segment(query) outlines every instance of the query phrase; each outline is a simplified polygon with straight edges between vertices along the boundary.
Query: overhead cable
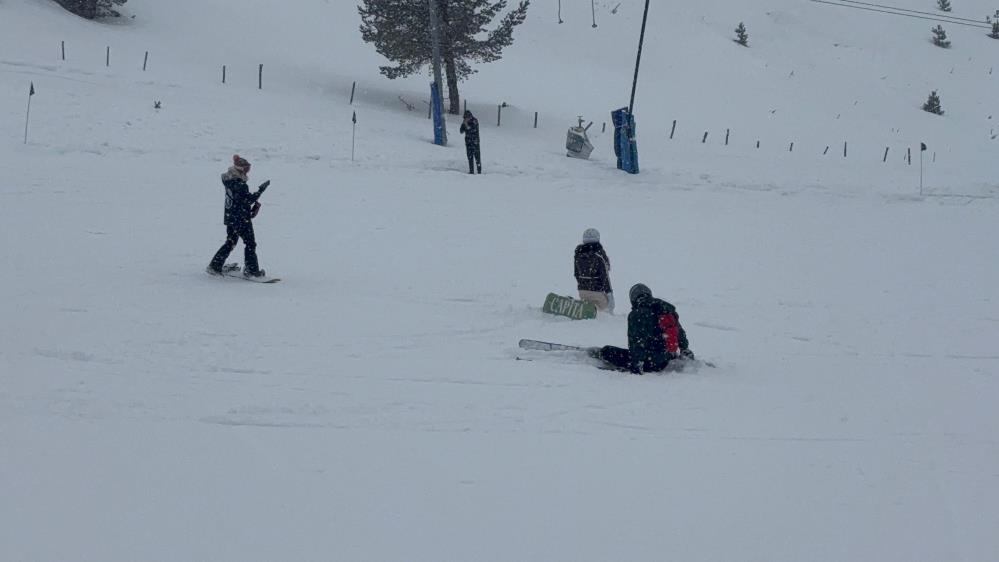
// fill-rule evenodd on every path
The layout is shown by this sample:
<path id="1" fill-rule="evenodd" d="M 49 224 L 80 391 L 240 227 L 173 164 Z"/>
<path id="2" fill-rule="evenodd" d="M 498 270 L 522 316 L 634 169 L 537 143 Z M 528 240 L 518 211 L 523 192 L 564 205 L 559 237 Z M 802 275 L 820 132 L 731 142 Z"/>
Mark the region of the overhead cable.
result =
<path id="1" fill-rule="evenodd" d="M 918 19 L 926 20 L 978 28 L 983 29 L 991 29 L 991 26 L 983 22 L 971 23 L 949 19 L 944 19 L 937 17 L 924 16 L 911 13 L 905 13 L 895 8 L 888 10 L 879 9 L 856 5 L 852 5 L 844 3 L 846 0 L 837 1 L 823 0 L 809 0 L 812 2 L 854 9 L 907 17 Z M 966 20 L 970 22 L 974 20 Z"/>

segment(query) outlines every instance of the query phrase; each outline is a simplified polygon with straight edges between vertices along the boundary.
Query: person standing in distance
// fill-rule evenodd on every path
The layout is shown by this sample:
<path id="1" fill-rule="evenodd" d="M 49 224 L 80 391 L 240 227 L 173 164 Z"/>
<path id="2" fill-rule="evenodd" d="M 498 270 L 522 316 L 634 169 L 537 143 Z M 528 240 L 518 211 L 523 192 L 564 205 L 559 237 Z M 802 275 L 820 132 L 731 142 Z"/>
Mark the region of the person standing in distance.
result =
<path id="1" fill-rule="evenodd" d="M 465 142 L 470 174 L 482 173 L 480 142 L 479 122 L 470 111 L 465 110 L 463 122 L 460 128 L 460 133 L 465 135 Z"/>

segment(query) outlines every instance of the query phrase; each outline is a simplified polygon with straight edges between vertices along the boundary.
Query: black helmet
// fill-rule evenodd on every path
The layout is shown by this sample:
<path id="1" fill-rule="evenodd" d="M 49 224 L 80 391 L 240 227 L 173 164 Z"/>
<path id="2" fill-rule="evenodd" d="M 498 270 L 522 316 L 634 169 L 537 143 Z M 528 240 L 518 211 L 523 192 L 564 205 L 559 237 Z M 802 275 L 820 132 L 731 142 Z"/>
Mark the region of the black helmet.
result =
<path id="1" fill-rule="evenodd" d="M 465 110 L 464 113 L 464 118 L 468 118 L 473 116 L 471 111 L 467 110 Z"/>
<path id="2" fill-rule="evenodd" d="M 651 297 L 652 293 L 651 289 L 644 284 L 638 283 L 631 288 L 629 292 L 629 298 L 633 306 L 641 297 L 646 296 Z"/>

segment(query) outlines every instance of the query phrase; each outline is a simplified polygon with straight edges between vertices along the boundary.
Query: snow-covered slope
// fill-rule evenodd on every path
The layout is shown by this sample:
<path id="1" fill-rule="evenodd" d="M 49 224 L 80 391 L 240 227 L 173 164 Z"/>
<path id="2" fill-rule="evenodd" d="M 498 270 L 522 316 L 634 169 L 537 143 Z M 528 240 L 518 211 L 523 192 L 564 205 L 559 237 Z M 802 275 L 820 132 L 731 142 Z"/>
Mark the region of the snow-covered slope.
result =
<path id="1" fill-rule="evenodd" d="M 627 101 L 640 1 L 598 2 L 598 29 L 590 28 L 588 2 L 563 0 L 563 25 L 555 23 L 555 2 L 538 2 L 503 62 L 485 67 L 464 89 L 482 120 L 486 174 L 470 178 L 453 123 L 451 148 L 430 145 L 424 76 L 393 83 L 377 76 L 378 56 L 359 40 L 352 1 L 130 0 L 124 21 L 100 24 L 78 20 L 47 0 L 1 0 L 0 16 L 0 263 L 5 264 L 0 316 L 0 560 L 989 560 L 999 549 L 999 434 L 994 404 L 999 388 L 999 301 L 990 109 L 999 75 L 987 74 L 999 42 L 954 28 L 949 52 L 928 44 L 928 23 L 785 0 L 754 7 L 736 0 L 654 4 L 637 105 L 643 173 L 632 177 L 615 171 L 608 134 L 595 133 L 596 158 L 585 163 L 563 157 L 564 131 L 577 113 L 599 122 Z M 518 351 L 521 336 L 585 345 L 625 343 L 626 288 L 640 280 L 677 305 L 695 351 L 718 368 L 671 376 L 617 376 L 571 360 Z M 285 279 L 273 287 L 206 277 L 202 269 L 223 238 L 220 175 L 234 151 L 253 161 L 252 181 L 274 180 L 256 224 L 262 266 Z M 572 294 L 571 253 L 584 227 L 599 227 L 611 258 L 621 314 L 578 323 L 544 316 L 538 310 L 547 291 Z M 903 151 L 927 141 L 926 194 L 918 196 L 919 166 L 902 162 Z M 918 110 L 931 88 L 939 88 L 947 114 L 938 118 Z M 21 138 L 28 82 L 35 82 L 30 143 Z M 955 14 L 976 17 L 994 9 L 982 1 L 962 0 Z M 750 50 L 732 44 L 730 31 L 741 19 L 751 31 Z M 357 160 L 350 161 L 351 113 L 358 111 Z M 503 127 L 494 127 L 495 105 L 506 101 Z M 256 90 L 257 65 L 263 63 L 264 90 Z"/>
<path id="2" fill-rule="evenodd" d="M 653 4 L 637 103 L 641 154 L 649 170 L 660 168 L 688 186 L 703 184 L 702 174 L 723 175 L 719 180 L 743 183 L 852 186 L 867 190 L 891 187 L 907 192 L 919 182 L 918 153 L 908 166 L 908 151 L 925 142 L 928 146 L 925 184 L 940 193 L 990 194 L 994 183 L 988 164 L 995 150 L 996 93 L 999 77 L 993 70 L 999 43 L 978 28 L 945 24 L 954 46 L 945 50 L 931 45 L 929 28 L 937 22 L 796 0 L 776 0 L 762 7 L 729 0 L 707 0 L 695 3 Z M 5 25 L 23 29 L 43 29 L 45 33 L 7 33 L 5 51 L 8 62 L 57 63 L 60 40 L 69 40 L 66 68 L 102 72 L 106 46 L 112 47 L 112 73 L 152 81 L 153 92 L 164 98 L 181 83 L 216 93 L 222 65 L 228 65 L 229 83 L 225 99 L 230 103 L 256 85 L 257 64 L 264 63 L 267 93 L 290 93 L 325 105 L 325 114 L 309 113 L 317 127 L 341 123 L 352 82 L 359 82 L 357 106 L 363 108 L 403 111 L 400 95 L 417 108 L 408 117 L 415 120 L 425 110 L 426 76 L 390 82 L 378 75 L 379 55 L 358 40 L 359 19 L 353 1 L 310 0 L 280 4 L 259 0 L 128 4 L 129 18 L 111 25 L 82 22 L 45 0 L 11 0 L 5 8 Z M 462 89 L 485 122 L 494 122 L 497 104 L 507 102 L 506 126 L 528 128 L 536 111 L 541 114 L 546 149 L 559 150 L 562 132 L 578 113 L 602 126 L 611 109 L 628 104 L 642 1 L 597 2 L 599 27 L 591 28 L 588 1 L 563 2 L 563 25 L 557 24 L 555 2 L 537 2 L 502 63 L 487 65 Z M 966 0 L 955 6 L 952 16 L 982 19 L 994 9 L 986 0 Z M 939 90 L 947 114 L 937 117 L 919 110 L 931 90 Z M 749 49 L 734 44 L 731 29 L 744 20 L 751 34 Z M 899 8 L 935 12 L 921 1 L 900 0 Z M 780 173 L 792 142 L 795 174 Z M 145 50 L 151 50 L 150 73 L 136 75 Z M 2 124 L 16 130 L 20 116 L 12 110 Z M 290 113 L 286 104 L 275 102 L 270 113 Z M 668 138 L 674 118 L 679 123 L 672 143 Z"/>

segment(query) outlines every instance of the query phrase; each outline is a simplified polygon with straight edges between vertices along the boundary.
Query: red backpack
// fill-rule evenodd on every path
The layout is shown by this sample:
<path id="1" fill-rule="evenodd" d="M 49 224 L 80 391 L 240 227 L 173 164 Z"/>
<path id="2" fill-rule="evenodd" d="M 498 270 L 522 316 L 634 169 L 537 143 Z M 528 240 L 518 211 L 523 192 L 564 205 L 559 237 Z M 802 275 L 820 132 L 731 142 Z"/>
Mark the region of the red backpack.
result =
<path id="1" fill-rule="evenodd" d="M 679 334 L 680 326 L 677 315 L 674 313 L 666 312 L 660 315 L 658 325 L 662 331 L 665 348 L 668 353 L 675 355 L 679 353 Z"/>

